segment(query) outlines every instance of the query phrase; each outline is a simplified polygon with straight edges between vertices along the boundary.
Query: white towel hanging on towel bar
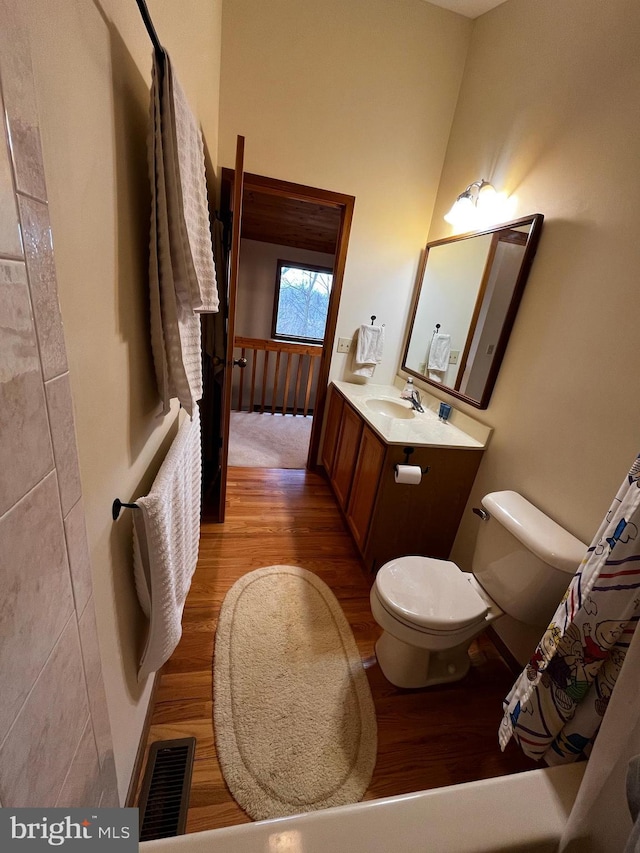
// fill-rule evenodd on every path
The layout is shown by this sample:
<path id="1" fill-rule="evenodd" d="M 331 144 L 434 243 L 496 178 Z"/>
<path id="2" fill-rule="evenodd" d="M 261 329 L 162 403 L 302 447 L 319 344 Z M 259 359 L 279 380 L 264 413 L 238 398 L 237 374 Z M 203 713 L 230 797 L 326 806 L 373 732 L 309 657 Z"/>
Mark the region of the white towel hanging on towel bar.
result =
<path id="1" fill-rule="evenodd" d="M 202 396 L 202 366 L 200 312 L 217 312 L 219 308 L 205 177 L 204 151 L 201 133 L 171 64 L 168 54 L 155 52 L 153 64 L 148 151 L 152 199 L 149 273 L 151 313 L 151 339 L 157 383 L 165 414 L 169 411 L 169 400 L 176 396 L 189 415 L 193 415 L 197 402 Z"/>
<path id="2" fill-rule="evenodd" d="M 378 326 L 362 324 L 359 329 L 355 357 L 354 359 L 355 365 L 353 373 L 357 375 L 361 375 L 369 377 L 373 376 L 376 365 L 382 361 L 382 357 L 384 341 L 384 326 Z"/>
<path id="3" fill-rule="evenodd" d="M 172 654 L 182 635 L 182 613 L 198 558 L 201 502 L 201 456 L 199 411 L 196 406 L 193 421 L 185 420 L 171 446 L 148 495 L 137 499 L 139 510 L 134 513 L 134 574 L 137 594 L 142 608 L 149 620 L 147 641 L 141 658 L 138 676 L 139 680 L 160 668 Z"/>
<path id="4" fill-rule="evenodd" d="M 449 362 L 451 347 L 451 340 L 449 334 L 437 333 L 433 335 L 429 351 L 428 362 L 428 378 L 438 382 L 442 382 L 447 369 Z"/>

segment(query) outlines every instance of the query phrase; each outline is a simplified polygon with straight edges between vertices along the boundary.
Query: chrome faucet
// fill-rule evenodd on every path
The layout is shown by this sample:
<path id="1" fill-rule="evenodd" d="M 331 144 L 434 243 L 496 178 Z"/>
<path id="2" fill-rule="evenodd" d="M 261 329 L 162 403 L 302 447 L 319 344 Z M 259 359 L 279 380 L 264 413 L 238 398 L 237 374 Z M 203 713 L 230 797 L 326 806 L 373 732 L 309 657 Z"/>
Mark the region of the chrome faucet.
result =
<path id="1" fill-rule="evenodd" d="M 418 391 L 414 389 L 411 394 L 410 401 L 414 409 L 419 412 L 424 413 L 424 409 L 421 404 L 421 399 L 420 395 Z"/>

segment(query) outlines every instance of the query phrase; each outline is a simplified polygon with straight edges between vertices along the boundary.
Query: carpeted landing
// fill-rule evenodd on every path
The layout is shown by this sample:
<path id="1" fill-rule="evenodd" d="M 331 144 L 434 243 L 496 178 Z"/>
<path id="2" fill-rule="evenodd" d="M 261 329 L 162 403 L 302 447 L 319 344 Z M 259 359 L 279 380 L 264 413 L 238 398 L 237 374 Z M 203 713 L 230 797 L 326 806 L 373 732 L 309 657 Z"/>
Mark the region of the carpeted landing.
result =
<path id="1" fill-rule="evenodd" d="M 363 797 L 373 774 L 377 749 L 377 728 L 373 700 L 351 629 L 334 594 L 320 578 L 305 569 L 291 566 L 270 566 L 247 573 L 231 587 L 224 600 L 217 625 L 214 660 L 214 726 L 217 751 L 224 778 L 234 799 L 253 819 L 265 819 L 356 802 Z"/>
<path id="2" fill-rule="evenodd" d="M 273 414 L 267 413 L 231 412 L 229 439 L 229 455 L 228 462 L 229 466 L 264 468 L 305 468 L 307 459 L 312 422 L 311 416 Z"/>

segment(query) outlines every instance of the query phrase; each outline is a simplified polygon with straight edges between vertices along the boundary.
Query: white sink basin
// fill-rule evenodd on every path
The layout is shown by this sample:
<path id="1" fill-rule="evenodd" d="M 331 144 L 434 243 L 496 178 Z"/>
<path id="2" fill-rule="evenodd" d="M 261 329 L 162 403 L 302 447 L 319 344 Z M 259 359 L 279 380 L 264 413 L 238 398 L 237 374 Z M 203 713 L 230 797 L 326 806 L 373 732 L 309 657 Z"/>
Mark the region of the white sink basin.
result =
<path id="1" fill-rule="evenodd" d="M 405 403 L 391 398 L 372 398 L 365 401 L 365 406 L 374 413 L 400 419 L 410 419 L 415 416 L 415 412 L 409 403 Z"/>

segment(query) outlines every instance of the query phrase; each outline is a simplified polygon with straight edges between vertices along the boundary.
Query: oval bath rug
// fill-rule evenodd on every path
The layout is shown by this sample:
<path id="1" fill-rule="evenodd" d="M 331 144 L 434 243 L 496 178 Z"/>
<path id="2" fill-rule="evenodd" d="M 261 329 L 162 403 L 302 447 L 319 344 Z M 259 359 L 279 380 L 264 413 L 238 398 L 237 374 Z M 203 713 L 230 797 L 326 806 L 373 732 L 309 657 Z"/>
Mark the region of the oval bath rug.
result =
<path id="1" fill-rule="evenodd" d="M 278 817 L 359 801 L 368 787 L 376 761 L 377 729 L 373 700 L 351 629 L 335 596 L 321 579 L 303 568 L 280 565 L 253 570 L 235 583 L 224 599 L 216 631 L 214 662 L 214 729 L 218 757 L 227 786 L 235 800 L 254 820 Z"/>

